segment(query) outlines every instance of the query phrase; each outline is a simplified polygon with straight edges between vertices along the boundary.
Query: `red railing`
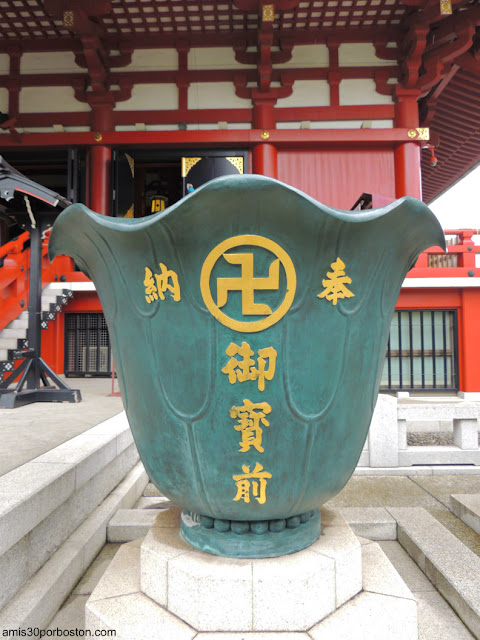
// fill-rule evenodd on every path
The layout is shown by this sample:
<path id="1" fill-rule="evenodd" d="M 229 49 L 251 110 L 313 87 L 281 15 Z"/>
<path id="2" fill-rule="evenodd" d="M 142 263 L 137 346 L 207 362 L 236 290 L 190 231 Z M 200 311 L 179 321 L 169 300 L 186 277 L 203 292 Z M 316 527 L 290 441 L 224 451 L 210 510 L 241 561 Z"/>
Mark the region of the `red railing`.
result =
<path id="1" fill-rule="evenodd" d="M 476 255 L 480 253 L 480 246 L 474 244 L 472 237 L 479 234 L 480 230 L 474 229 L 447 229 L 443 231 L 447 239 L 447 250 L 446 254 L 440 247 L 431 247 L 420 255 L 414 267 L 406 276 L 410 278 L 455 277 L 480 277 L 480 267 L 476 268 Z"/>
<path id="2" fill-rule="evenodd" d="M 406 276 L 410 278 L 453 277 L 480 277 L 480 268 L 475 267 L 475 256 L 480 253 L 480 247 L 474 244 L 472 236 L 478 234 L 480 230 L 468 229 L 447 229 L 445 235 L 454 237 L 447 240 L 447 253 L 438 247 L 432 247 L 420 255 L 414 267 Z M 30 236 L 26 231 L 16 239 L 0 247 L 0 331 L 28 307 L 28 284 L 30 252 L 25 246 Z M 53 263 L 49 263 L 47 253 L 49 232 L 47 232 L 42 245 L 42 278 L 43 286 L 50 282 L 63 281 L 88 281 L 84 274 L 74 270 L 73 260 L 66 256 L 60 256 L 54 259 Z"/>
<path id="3" fill-rule="evenodd" d="M 18 317 L 27 307 L 28 303 L 30 262 L 30 249 L 25 246 L 29 239 L 29 233 L 25 232 L 16 239 L 5 244 L 0 247 L 0 331 L 12 321 Z M 68 256 L 58 256 L 51 264 L 48 259 L 48 241 L 49 231 L 42 242 L 42 287 L 50 282 L 63 281 L 87 280 L 83 273 L 74 270 L 73 261 Z"/>

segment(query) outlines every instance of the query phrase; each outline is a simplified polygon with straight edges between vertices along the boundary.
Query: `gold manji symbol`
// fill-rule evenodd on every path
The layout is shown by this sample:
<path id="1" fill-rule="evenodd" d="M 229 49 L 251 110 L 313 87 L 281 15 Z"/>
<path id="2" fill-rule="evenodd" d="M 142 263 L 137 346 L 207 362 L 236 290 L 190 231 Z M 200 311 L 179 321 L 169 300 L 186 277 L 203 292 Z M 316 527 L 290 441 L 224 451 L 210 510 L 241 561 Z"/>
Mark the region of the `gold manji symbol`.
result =
<path id="1" fill-rule="evenodd" d="M 216 246 L 207 257 L 203 265 L 200 278 L 200 286 L 203 299 L 207 308 L 214 317 L 224 325 L 236 331 L 243 332 L 257 332 L 272 326 L 284 316 L 292 304 L 296 288 L 296 275 L 294 266 L 290 257 L 278 244 L 267 238 L 255 235 L 241 235 L 229 238 Z M 241 253 L 227 253 L 233 248 L 250 246 L 262 247 L 277 256 L 269 265 L 268 275 L 264 277 L 254 277 L 254 254 L 246 251 Z M 280 264 L 286 273 L 286 291 L 284 299 L 274 311 L 266 304 L 255 302 L 255 291 L 275 291 L 279 289 Z M 216 290 L 217 298 L 215 303 L 210 287 L 210 277 L 213 269 L 219 259 L 241 267 L 241 276 L 237 278 L 216 278 Z M 242 316 L 246 318 L 253 315 L 264 315 L 265 318 L 253 320 L 236 320 L 220 310 L 227 303 L 229 292 L 241 291 L 242 301 Z"/>

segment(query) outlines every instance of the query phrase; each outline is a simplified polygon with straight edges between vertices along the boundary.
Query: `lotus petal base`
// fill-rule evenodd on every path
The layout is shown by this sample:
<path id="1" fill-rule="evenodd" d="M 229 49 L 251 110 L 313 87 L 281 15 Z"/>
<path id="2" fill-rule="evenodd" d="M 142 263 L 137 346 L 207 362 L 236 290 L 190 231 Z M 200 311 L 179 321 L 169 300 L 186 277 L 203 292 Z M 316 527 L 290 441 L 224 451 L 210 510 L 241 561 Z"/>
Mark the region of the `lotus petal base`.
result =
<path id="1" fill-rule="evenodd" d="M 184 510 L 181 516 L 181 532 L 184 539 L 195 548 L 214 555 L 238 558 L 261 558 L 276 557 L 297 552 L 311 545 L 321 534 L 321 518 L 319 510 L 314 510 L 283 520 L 257 521 L 236 521 L 220 520 L 198 515 Z"/>

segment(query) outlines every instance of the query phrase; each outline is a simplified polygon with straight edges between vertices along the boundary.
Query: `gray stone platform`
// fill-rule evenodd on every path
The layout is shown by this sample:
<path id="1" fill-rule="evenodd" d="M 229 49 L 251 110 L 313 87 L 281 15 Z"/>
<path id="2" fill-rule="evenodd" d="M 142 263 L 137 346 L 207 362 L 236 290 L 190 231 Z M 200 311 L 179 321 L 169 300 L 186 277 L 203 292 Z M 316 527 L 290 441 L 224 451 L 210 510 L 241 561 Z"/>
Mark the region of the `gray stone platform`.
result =
<path id="1" fill-rule="evenodd" d="M 332 640 L 357 640 L 364 637 L 373 640 L 413 640 L 418 637 L 415 599 L 377 544 L 367 541 L 363 548 L 339 512 L 322 509 L 323 533 L 317 541 L 305 550 L 284 557 L 255 560 L 221 558 L 192 549 L 179 535 L 180 509 L 173 507 L 158 514 L 143 543 L 133 542 L 122 546 L 88 601 L 86 607 L 86 628 L 94 632 L 116 629 L 117 638 L 141 638 L 145 640 L 238 639 L 260 638 L 265 634 L 288 638 L 288 631 L 297 639 Z"/>

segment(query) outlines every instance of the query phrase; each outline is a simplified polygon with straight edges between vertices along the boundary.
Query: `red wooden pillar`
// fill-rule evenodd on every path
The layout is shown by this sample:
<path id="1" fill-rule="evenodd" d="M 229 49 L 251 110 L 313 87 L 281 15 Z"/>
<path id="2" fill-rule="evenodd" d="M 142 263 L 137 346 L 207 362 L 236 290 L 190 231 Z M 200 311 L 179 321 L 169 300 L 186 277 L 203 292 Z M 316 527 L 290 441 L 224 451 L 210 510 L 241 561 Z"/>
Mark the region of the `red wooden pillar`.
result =
<path id="1" fill-rule="evenodd" d="M 459 391 L 465 393 L 480 393 L 480 335 L 478 329 L 478 320 L 480 317 L 480 289 L 472 287 L 462 289 L 462 304 L 459 316 Z"/>
<path id="2" fill-rule="evenodd" d="M 253 129 L 262 129 L 262 134 L 264 137 L 264 142 L 258 144 L 253 147 L 253 173 L 267 176 L 276 179 L 278 176 L 277 151 L 276 147 L 267 141 L 271 129 L 275 129 L 276 123 L 274 111 L 275 100 L 271 99 L 256 99 L 254 104 L 253 113 Z"/>
<path id="3" fill-rule="evenodd" d="M 102 136 L 102 132 L 114 130 L 113 117 L 113 101 L 104 98 L 100 101 L 93 98 L 90 102 L 92 109 L 92 130 L 94 133 L 95 141 L 99 143 L 92 146 L 89 151 L 89 165 L 88 169 L 89 181 L 89 205 L 92 210 L 105 215 L 110 215 L 111 197 L 111 186 L 110 182 L 111 166 L 111 147 L 101 144 Z"/>
<path id="4" fill-rule="evenodd" d="M 417 142 L 406 142 L 397 146 L 394 153 L 395 173 L 395 191 L 396 199 L 408 195 L 421 199 L 422 195 L 421 184 L 420 153 L 420 148 Z M 417 99 L 418 97 L 418 90 L 397 89 L 396 94 L 395 121 L 395 127 L 413 129 L 419 126 L 418 107 Z"/>

